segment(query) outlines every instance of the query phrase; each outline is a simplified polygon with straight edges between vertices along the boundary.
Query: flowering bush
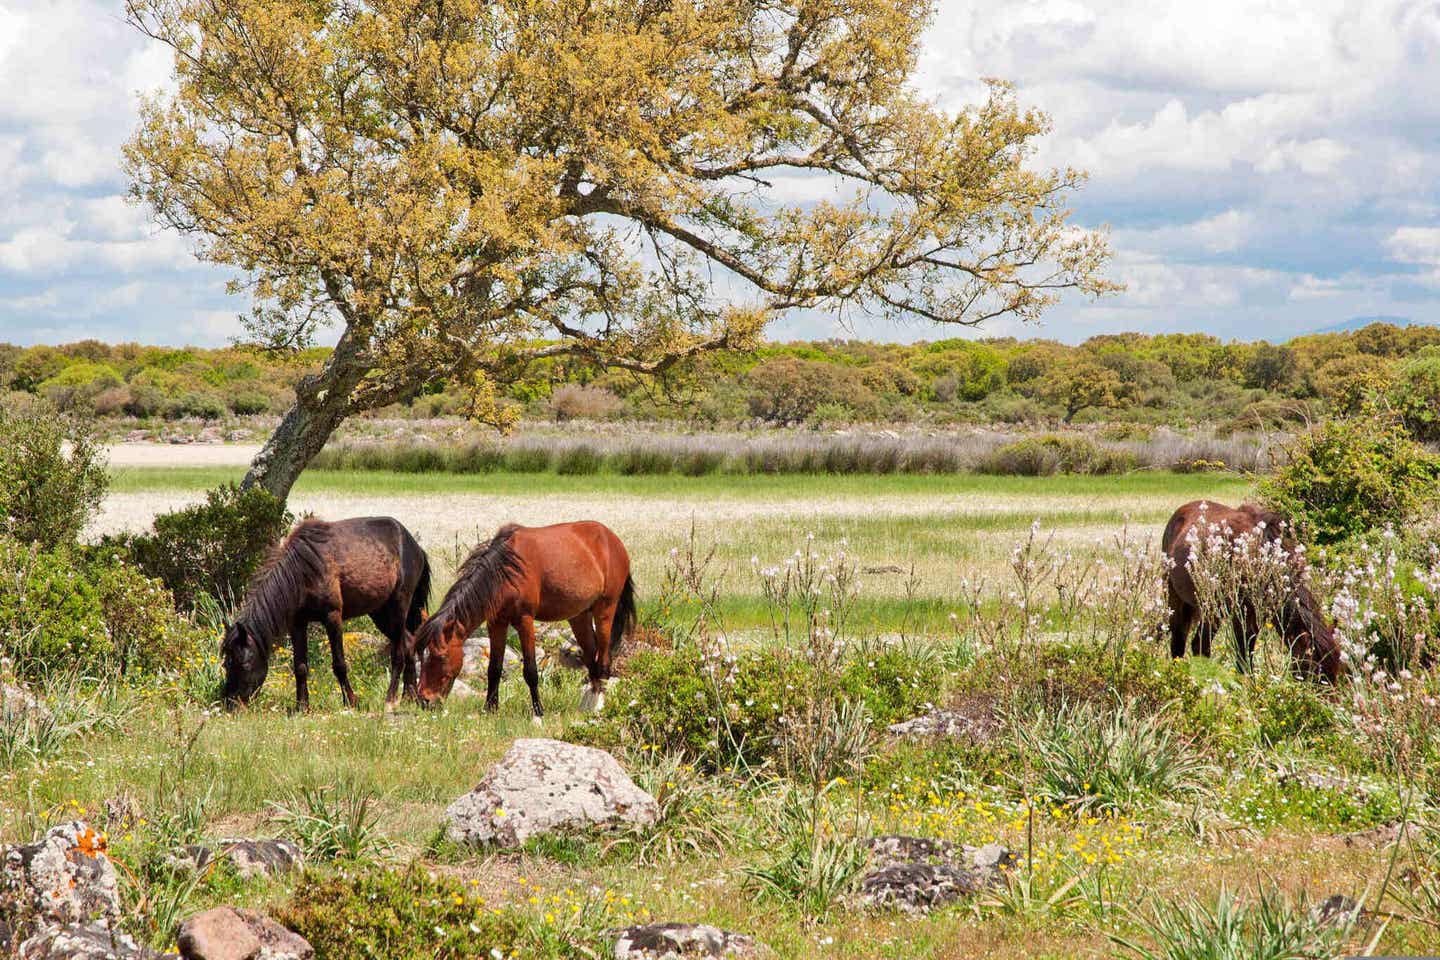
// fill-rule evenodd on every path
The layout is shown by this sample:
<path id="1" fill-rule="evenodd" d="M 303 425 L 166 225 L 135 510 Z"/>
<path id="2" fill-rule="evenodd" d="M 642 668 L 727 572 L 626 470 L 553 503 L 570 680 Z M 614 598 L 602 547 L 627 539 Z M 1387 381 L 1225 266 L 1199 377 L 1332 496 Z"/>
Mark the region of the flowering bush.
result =
<path id="1" fill-rule="evenodd" d="M 1259 485 L 1261 494 L 1277 511 L 1291 519 L 1305 539 L 1323 545 L 1338 544 L 1369 532 L 1404 523 L 1436 496 L 1440 470 L 1440 459 L 1415 442 L 1399 423 L 1381 416 L 1363 419 L 1330 421 L 1295 440 L 1289 447 L 1287 462 Z"/>

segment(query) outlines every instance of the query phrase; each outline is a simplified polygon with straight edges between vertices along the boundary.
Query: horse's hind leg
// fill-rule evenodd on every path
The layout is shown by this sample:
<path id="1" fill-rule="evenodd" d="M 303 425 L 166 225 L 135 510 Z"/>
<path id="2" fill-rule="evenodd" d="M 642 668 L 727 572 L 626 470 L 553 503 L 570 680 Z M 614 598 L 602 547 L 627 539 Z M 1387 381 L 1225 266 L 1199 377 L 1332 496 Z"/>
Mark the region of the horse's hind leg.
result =
<path id="1" fill-rule="evenodd" d="M 339 611 L 332 611 L 325 619 L 324 624 L 329 640 L 333 672 L 347 706 L 353 709 L 358 708 L 359 702 L 349 680 L 343 645 L 343 620 Z"/>
<path id="2" fill-rule="evenodd" d="M 532 718 L 536 725 L 540 724 L 544 714 L 539 693 L 539 677 L 536 656 L 536 639 L 533 617 L 523 616 L 516 625 L 522 646 L 524 677 L 530 692 L 532 703 Z"/>
<path id="3" fill-rule="evenodd" d="M 598 712 L 603 702 L 597 707 L 597 698 L 603 698 L 603 690 L 597 682 L 599 668 L 597 659 L 595 631 L 591 616 L 588 612 L 568 620 L 581 651 L 589 677 L 589 684 L 582 695 L 581 708 L 588 712 Z"/>
<path id="4" fill-rule="evenodd" d="M 406 675 L 405 695 L 409 698 L 415 698 L 415 687 L 413 669 L 413 659 L 410 652 L 411 636 L 405 628 L 404 605 L 397 605 L 393 596 L 385 606 L 371 614 L 372 620 L 389 642 L 390 661 L 389 672 L 389 684 L 385 700 L 386 710 L 393 709 L 398 700 L 401 676 Z"/>
<path id="5" fill-rule="evenodd" d="M 591 686 L 594 693 L 594 710 L 598 712 L 604 708 L 604 692 L 606 684 L 611 675 L 611 658 L 612 630 L 616 609 L 616 604 L 607 600 L 603 600 L 591 609 L 595 636 L 595 658 L 590 667 Z"/>

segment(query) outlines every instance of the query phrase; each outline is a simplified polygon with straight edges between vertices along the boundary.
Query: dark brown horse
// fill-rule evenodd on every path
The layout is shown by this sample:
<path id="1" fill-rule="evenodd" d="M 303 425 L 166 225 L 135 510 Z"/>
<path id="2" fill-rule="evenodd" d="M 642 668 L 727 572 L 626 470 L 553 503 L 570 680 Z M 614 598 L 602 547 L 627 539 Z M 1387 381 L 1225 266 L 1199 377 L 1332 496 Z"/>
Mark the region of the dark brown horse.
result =
<path id="1" fill-rule="evenodd" d="M 482 622 L 487 624 L 490 643 L 486 706 L 492 711 L 498 708 L 498 694 L 508 630 L 513 625 L 521 639 L 524 676 L 531 694 L 533 718 L 538 723 L 544 712 L 539 698 L 534 622 L 568 621 L 581 650 L 590 679 L 583 704 L 595 712 L 603 707 L 605 681 L 610 677 L 611 653 L 636 622 L 636 609 L 628 553 L 616 534 L 598 522 L 578 522 L 533 528 L 507 525 L 469 555 L 441 605 L 416 634 L 415 642 L 423 658 L 418 696 L 428 706 L 446 697 L 463 666 L 463 644 Z"/>
<path id="2" fill-rule="evenodd" d="M 392 518 L 358 518 L 332 523 L 304 520 L 276 547 L 254 577 L 236 620 L 227 625 L 222 647 L 226 676 L 223 693 L 227 705 L 245 704 L 264 683 L 274 645 L 283 632 L 289 634 L 293 646 L 297 709 L 309 709 L 307 628 L 314 621 L 324 625 L 330 644 L 332 669 L 349 707 L 359 703 L 350 683 L 343 648 L 342 622 L 368 614 L 390 642 L 390 684 L 385 704 L 394 705 L 402 672 L 407 696 L 417 696 L 413 633 L 423 622 L 430 591 L 429 559 L 407 529 Z"/>
<path id="3" fill-rule="evenodd" d="M 1191 565 L 1194 543 L 1216 539 L 1230 549 L 1242 538 L 1251 538 L 1256 545 L 1278 545 L 1282 556 L 1292 565 L 1293 582 L 1281 605 L 1279 626 L 1299 672 L 1322 676 L 1334 683 L 1342 670 L 1340 647 L 1316 597 L 1304 582 L 1304 559 L 1293 540 L 1284 535 L 1285 523 L 1279 515 L 1249 503 L 1235 509 L 1208 501 L 1196 501 L 1183 505 L 1173 514 L 1162 535 L 1161 548 L 1171 562 L 1167 577 L 1171 655 L 1177 658 L 1185 655 L 1187 638 L 1193 626 L 1192 654 L 1210 656 L 1212 638 L 1219 625 L 1216 616 L 1200 611 Z M 1252 600 L 1244 599 L 1231 612 L 1231 624 L 1235 638 L 1238 670 L 1248 671 L 1260 630 L 1259 615 Z"/>

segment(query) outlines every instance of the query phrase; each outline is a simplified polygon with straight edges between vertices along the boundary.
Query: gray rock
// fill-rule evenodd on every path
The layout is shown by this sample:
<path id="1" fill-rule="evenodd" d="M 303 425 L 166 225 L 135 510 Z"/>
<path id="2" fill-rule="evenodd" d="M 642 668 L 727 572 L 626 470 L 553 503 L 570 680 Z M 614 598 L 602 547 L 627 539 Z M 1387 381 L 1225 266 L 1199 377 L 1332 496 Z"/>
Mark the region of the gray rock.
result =
<path id="1" fill-rule="evenodd" d="M 994 739 L 999 726 L 992 701 L 988 697 L 978 696 L 949 709 L 938 709 L 911 719 L 890 725 L 887 730 L 892 737 L 912 739 L 947 739 L 962 740 L 978 744 L 988 743 Z"/>
<path id="2" fill-rule="evenodd" d="M 187 960 L 310 960 L 314 955 L 313 947 L 303 938 L 272 920 L 252 910 L 227 906 L 222 906 L 191 916 L 181 924 L 177 940 L 181 956 Z"/>
<path id="3" fill-rule="evenodd" d="M 729 932 L 712 926 L 669 922 L 630 927 L 618 932 L 614 950 L 615 960 L 683 960 L 687 958 L 756 958 L 772 956 L 769 948 L 748 936 Z"/>
<path id="4" fill-rule="evenodd" d="M 473 636 L 465 641 L 463 652 L 464 659 L 461 676 L 473 675 L 483 677 L 487 674 L 489 661 L 489 644 L 487 636 Z M 521 655 L 507 644 L 504 659 L 504 666 L 507 670 L 513 666 L 518 669 L 521 663 Z"/>
<path id="5" fill-rule="evenodd" d="M 1363 920 L 1368 914 L 1358 902 L 1343 894 L 1333 894 L 1314 908 L 1314 916 L 1317 923 L 1322 926 L 1337 925 L 1345 925 Z"/>
<path id="6" fill-rule="evenodd" d="M 37 843 L 6 848 L 0 868 L 0 915 L 18 929 L 28 921 L 42 925 L 61 924 L 83 924 L 99 918 L 115 919 L 120 911 L 116 872 L 106 852 L 106 839 L 83 821 L 73 821 L 53 827 Z"/>
<path id="7" fill-rule="evenodd" d="M 241 877 L 276 876 L 290 872 L 303 866 L 304 858 L 301 849 L 291 841 L 276 839 L 224 839 L 216 842 L 213 847 L 199 844 L 187 845 L 176 850 L 167 860 L 167 865 L 174 869 L 195 872 L 203 871 L 216 857 L 228 861 Z"/>
<path id="8" fill-rule="evenodd" d="M 898 835 L 885 835 L 869 840 L 872 868 L 860 880 L 860 901 L 864 906 L 921 912 L 977 894 L 988 888 L 1003 885 L 1017 860 L 1014 853 L 997 844 L 974 847 L 966 845 L 959 848 L 945 841 Z"/>
<path id="9" fill-rule="evenodd" d="M 0 715 L 15 717 L 28 714 L 40 719 L 48 719 L 51 713 L 40 700 L 22 687 L 0 681 Z"/>
<path id="10" fill-rule="evenodd" d="M 17 955 L 20 960 L 161 960 L 175 955 L 157 953 L 139 945 L 127 935 L 102 924 L 52 926 L 20 944 Z"/>
<path id="11" fill-rule="evenodd" d="M 548 739 L 519 739 L 487 773 L 476 788 L 450 805 L 445 816 L 447 836 L 455 843 L 516 847 L 538 834 L 612 824 L 653 825 L 659 817 L 655 799 L 635 785 L 613 757 L 604 751 Z"/>
<path id="12" fill-rule="evenodd" d="M 453 700 L 462 700 L 477 699 L 481 697 L 480 693 L 466 681 L 462 679 L 456 679 L 453 684 L 448 699 Z"/>
<path id="13" fill-rule="evenodd" d="M 1313 771 L 1291 771 L 1283 774 L 1277 779 L 1281 786 L 1297 786 L 1303 789 L 1317 791 L 1349 794 L 1361 799 L 1367 797 L 1371 791 L 1365 783 L 1342 776 Z"/>
<path id="14" fill-rule="evenodd" d="M 1394 843 L 1400 838 L 1402 825 L 1397 822 L 1339 835 L 1339 839 L 1348 847 L 1357 846 L 1368 846 L 1385 847 Z"/>

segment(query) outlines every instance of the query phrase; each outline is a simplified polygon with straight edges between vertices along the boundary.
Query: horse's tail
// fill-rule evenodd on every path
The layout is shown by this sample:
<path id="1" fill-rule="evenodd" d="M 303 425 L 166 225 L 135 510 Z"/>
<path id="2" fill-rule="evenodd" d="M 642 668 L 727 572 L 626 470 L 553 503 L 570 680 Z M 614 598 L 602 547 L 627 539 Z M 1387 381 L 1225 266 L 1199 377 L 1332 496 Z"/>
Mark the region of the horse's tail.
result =
<path id="1" fill-rule="evenodd" d="M 638 619 L 635 597 L 635 590 L 632 576 L 628 575 L 620 595 L 612 621 L 610 642 L 612 654 L 618 651 L 627 634 L 633 631 Z"/>
<path id="2" fill-rule="evenodd" d="M 431 596 L 432 584 L 431 568 L 428 556 L 424 556 L 422 570 L 412 598 L 406 621 L 406 628 L 412 635 L 419 628 L 426 618 Z"/>

